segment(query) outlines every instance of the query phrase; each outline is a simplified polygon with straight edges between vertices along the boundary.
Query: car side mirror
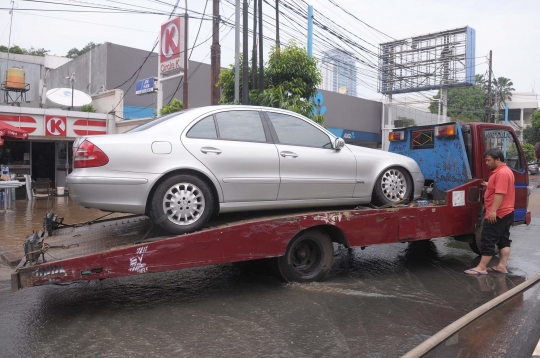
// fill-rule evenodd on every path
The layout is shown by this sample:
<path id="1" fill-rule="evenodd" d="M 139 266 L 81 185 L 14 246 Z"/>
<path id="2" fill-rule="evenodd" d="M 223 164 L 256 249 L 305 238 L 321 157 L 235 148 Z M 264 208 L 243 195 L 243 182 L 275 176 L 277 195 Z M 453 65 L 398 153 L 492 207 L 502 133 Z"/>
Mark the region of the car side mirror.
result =
<path id="1" fill-rule="evenodd" d="M 336 138 L 334 144 L 334 149 L 336 150 L 340 150 L 345 146 L 345 142 L 344 139 L 340 138 Z"/>

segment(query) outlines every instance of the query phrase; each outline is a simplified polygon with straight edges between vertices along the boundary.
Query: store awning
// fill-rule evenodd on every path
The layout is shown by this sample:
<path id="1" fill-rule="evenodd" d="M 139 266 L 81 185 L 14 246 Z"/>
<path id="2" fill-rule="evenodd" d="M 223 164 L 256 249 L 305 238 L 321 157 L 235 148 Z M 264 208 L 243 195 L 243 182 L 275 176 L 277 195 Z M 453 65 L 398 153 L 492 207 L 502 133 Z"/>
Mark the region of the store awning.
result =
<path id="1" fill-rule="evenodd" d="M 2 138 L 24 139 L 28 139 L 28 132 L 16 127 L 2 121 L 0 121 L 0 146 L 2 146 L 4 142 Z"/>

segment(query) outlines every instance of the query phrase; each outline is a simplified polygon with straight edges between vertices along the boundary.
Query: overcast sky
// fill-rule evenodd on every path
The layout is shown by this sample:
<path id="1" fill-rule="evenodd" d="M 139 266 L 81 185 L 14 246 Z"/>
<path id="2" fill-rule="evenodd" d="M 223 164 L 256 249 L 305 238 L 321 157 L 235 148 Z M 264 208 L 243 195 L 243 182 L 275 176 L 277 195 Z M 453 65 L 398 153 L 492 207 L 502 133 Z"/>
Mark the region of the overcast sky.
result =
<path id="1" fill-rule="evenodd" d="M 397 39 L 468 26 L 476 29 L 476 57 L 477 68 L 476 74 L 484 74 L 487 69 L 486 60 L 489 50 L 493 50 L 493 71 L 496 76 L 509 77 L 513 82 L 517 92 L 526 92 L 540 90 L 540 27 L 538 23 L 540 12 L 540 1 L 536 0 L 386 0 L 334 0 L 342 7 L 362 21 L 383 33 Z M 25 11 L 19 10 L 14 13 L 11 31 L 11 43 L 26 48 L 32 47 L 49 49 L 51 54 L 64 56 L 73 47 L 81 48 L 90 41 L 98 43 L 108 42 L 148 50 L 152 48 L 161 24 L 167 19 L 167 15 L 87 13 L 44 11 Z M 327 0 L 308 0 L 309 4 L 347 30 L 356 41 L 375 51 L 378 44 L 390 40 L 344 12 Z M 50 2 L 94 6 L 113 6 L 142 10 L 171 11 L 175 0 L 44 0 Z M 202 21 L 202 28 L 190 59 L 210 63 L 211 21 Z M 222 26 L 220 31 L 222 51 L 221 65 L 226 66 L 234 61 L 234 31 L 228 26 Z M 10 27 L 9 0 L 0 1 L 0 45 L 8 45 Z M 376 92 L 376 81 L 372 76 L 359 74 L 358 96 L 380 100 L 382 96 Z M 282 16 L 283 31 L 280 36 L 283 43 L 289 36 L 286 31 L 306 41 L 306 34 L 303 30 L 305 20 L 296 15 L 297 25 Z M 15 7 L 20 9 L 75 10 L 89 10 L 81 7 L 70 7 L 27 0 L 17 0 Z M 207 2 L 203 0 L 188 0 L 190 15 L 200 18 Z M 221 0 L 221 15 L 234 21 L 234 0 Z M 197 19 L 190 19 L 190 46 L 194 43 L 201 21 Z M 314 46 L 316 56 L 329 44 L 316 37 Z M 264 3 L 264 13 L 274 18 L 274 9 Z M 265 35 L 275 38 L 272 26 L 265 24 Z M 184 13 L 185 0 L 180 0 L 178 13 Z M 212 0 L 207 5 L 206 14 L 210 15 L 212 11 Z M 272 44 L 267 40 L 264 44 L 266 53 Z M 294 1 L 307 8 L 303 0 Z M 250 36 L 250 53 L 252 44 Z"/>

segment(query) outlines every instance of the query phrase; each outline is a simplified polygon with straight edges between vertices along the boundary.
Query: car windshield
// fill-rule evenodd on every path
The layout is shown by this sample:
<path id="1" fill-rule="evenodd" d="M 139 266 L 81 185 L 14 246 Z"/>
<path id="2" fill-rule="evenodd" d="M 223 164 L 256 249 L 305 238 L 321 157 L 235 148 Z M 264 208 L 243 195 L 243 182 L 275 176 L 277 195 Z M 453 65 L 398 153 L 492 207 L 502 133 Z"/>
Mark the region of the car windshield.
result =
<path id="1" fill-rule="evenodd" d="M 126 133 L 130 133 L 143 131 L 161 123 L 162 123 L 172 118 L 175 118 L 183 115 L 189 112 L 190 110 L 191 109 L 187 109 L 182 111 L 173 113 L 162 117 L 157 118 L 147 123 L 138 126 L 130 130 L 125 132 Z"/>

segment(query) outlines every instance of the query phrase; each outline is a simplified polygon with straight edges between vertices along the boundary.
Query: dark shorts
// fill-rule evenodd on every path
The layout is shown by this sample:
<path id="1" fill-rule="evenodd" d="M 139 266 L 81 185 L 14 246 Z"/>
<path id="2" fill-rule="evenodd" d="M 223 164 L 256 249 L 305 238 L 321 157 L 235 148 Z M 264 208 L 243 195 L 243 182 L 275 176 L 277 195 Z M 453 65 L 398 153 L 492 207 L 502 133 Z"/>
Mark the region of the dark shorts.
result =
<path id="1" fill-rule="evenodd" d="M 481 244 L 481 252 L 483 256 L 493 256 L 495 253 L 495 245 L 497 245 L 500 250 L 506 247 L 511 247 L 510 232 L 510 227 L 514 219 L 514 212 L 508 214 L 502 218 L 497 217 L 496 223 L 489 223 L 485 218 L 483 225 Z"/>

